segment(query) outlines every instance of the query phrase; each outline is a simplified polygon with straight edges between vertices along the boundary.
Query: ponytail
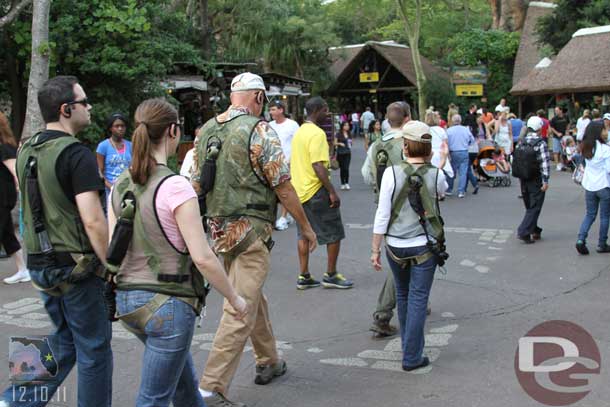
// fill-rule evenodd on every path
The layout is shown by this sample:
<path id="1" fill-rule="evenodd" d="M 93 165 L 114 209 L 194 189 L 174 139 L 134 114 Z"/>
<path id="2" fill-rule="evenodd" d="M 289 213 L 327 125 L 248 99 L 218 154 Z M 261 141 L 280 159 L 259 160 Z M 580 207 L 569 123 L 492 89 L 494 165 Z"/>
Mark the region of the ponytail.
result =
<path id="1" fill-rule="evenodd" d="M 132 160 L 130 171 L 133 182 L 140 185 L 145 185 L 153 171 L 157 163 L 153 155 L 153 145 L 157 145 L 163 140 L 163 136 L 167 128 L 173 123 L 177 122 L 178 116 L 176 109 L 166 101 L 158 98 L 146 100 L 139 105 L 135 113 L 135 118 L 136 128 L 133 135 L 132 142 Z"/>
<path id="2" fill-rule="evenodd" d="M 133 180 L 136 184 L 145 185 L 153 170 L 156 162 L 152 154 L 151 142 L 146 124 L 142 122 L 139 122 L 133 135 L 132 156 L 132 161 L 130 171 Z"/>

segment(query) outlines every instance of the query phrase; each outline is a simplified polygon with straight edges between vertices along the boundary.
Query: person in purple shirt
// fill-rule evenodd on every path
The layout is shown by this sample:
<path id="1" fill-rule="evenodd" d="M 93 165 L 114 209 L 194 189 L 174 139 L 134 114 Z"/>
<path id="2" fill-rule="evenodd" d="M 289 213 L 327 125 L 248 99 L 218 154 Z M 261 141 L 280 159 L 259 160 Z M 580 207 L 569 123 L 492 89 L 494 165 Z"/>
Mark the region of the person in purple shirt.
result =
<path id="1" fill-rule="evenodd" d="M 469 168 L 469 159 L 468 150 L 470 145 L 476 142 L 471 131 L 468 127 L 462 125 L 462 117 L 458 114 L 454 114 L 451 119 L 452 126 L 447 129 L 449 152 L 450 150 L 451 163 L 455 176 L 448 179 L 449 188 L 445 195 L 452 195 L 455 178 L 459 176 L 458 195 L 459 198 L 464 198 L 468 179 L 474 187 L 474 194 L 478 193 L 478 181 L 472 172 Z"/>

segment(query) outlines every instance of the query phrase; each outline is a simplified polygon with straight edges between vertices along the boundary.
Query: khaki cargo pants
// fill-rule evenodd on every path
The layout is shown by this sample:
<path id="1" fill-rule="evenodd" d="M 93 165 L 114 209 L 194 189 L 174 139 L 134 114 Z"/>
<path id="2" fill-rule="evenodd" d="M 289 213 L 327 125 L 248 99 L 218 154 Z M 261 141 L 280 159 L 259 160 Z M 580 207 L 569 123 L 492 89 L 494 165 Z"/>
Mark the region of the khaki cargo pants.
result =
<path id="1" fill-rule="evenodd" d="M 267 301 L 262 291 L 264 283 L 270 268 L 270 255 L 269 251 L 261 239 L 257 238 L 245 251 L 235 257 L 225 257 L 224 264 L 229 280 L 239 294 L 245 299 L 249 306 L 249 312 L 245 319 L 241 321 L 236 320 L 229 312 L 233 312 L 232 306 L 224 299 L 223 313 L 200 383 L 200 388 L 210 391 L 218 392 L 225 395 L 236 371 L 247 340 L 251 339 L 257 365 L 267 365 L 275 363 L 278 359 L 275 339 L 269 318 Z"/>

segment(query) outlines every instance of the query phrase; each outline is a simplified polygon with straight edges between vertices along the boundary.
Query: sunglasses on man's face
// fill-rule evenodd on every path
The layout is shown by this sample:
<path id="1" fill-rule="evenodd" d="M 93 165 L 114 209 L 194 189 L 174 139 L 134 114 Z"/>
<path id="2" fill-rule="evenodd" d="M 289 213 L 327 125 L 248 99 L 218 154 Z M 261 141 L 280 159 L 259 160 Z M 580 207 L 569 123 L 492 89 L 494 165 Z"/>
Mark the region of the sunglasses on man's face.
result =
<path id="1" fill-rule="evenodd" d="M 87 107 L 89 104 L 88 98 L 85 98 L 81 100 L 77 100 L 66 103 L 69 105 L 73 105 L 80 104 L 84 106 L 85 107 Z"/>

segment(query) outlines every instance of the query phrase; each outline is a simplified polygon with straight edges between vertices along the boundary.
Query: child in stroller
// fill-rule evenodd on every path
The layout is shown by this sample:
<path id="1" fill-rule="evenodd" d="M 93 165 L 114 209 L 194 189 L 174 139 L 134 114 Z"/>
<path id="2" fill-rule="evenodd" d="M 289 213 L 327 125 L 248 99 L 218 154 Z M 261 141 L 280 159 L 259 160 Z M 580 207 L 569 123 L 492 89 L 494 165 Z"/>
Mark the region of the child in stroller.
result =
<path id="1" fill-rule="evenodd" d="M 494 187 L 511 185 L 511 180 L 510 175 L 511 167 L 510 163 L 506 160 L 503 149 L 490 140 L 482 140 L 479 146 L 480 150 L 477 159 L 477 169 L 480 177 L 482 177 L 484 181 L 487 181 L 489 186 Z"/>

